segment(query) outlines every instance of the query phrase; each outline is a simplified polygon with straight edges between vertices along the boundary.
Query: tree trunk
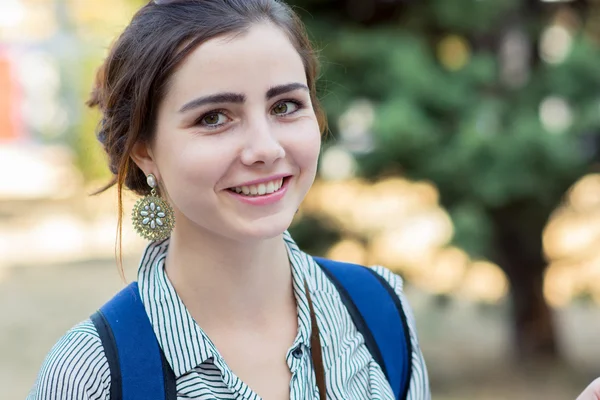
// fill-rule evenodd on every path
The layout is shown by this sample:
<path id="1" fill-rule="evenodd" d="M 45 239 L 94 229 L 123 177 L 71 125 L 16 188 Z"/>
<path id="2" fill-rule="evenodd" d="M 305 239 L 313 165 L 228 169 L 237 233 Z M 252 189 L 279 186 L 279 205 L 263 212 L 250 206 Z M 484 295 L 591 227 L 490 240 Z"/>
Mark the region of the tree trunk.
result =
<path id="1" fill-rule="evenodd" d="M 547 220 L 547 214 L 521 205 L 514 204 L 493 213 L 495 225 L 494 251 L 496 255 L 495 259 L 507 275 L 511 287 L 513 322 L 513 333 L 516 355 L 521 361 L 535 361 L 541 359 L 558 359 L 558 354 L 552 313 L 544 298 L 543 291 L 543 281 L 546 264 L 543 256 L 542 241 L 542 232 Z"/>

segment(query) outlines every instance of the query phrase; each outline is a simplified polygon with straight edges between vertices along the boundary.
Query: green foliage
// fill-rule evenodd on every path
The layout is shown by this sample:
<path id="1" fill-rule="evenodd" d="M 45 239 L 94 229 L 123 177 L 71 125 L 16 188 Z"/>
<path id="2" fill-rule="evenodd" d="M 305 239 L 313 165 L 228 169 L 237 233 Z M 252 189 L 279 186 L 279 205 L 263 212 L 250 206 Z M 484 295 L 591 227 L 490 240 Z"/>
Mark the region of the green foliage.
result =
<path id="1" fill-rule="evenodd" d="M 541 29 L 549 23 L 548 14 L 530 9 L 531 4 L 523 1 L 461 0 L 436 0 L 429 2 L 411 2 L 387 21 L 363 27 L 342 12 L 329 13 L 323 2 L 295 1 L 309 13 L 305 20 L 316 43 L 321 45 L 321 56 L 324 61 L 322 95 L 334 136 L 339 133 L 336 121 L 355 98 L 369 98 L 377 108 L 372 133 L 377 147 L 370 153 L 357 155 L 360 174 L 368 178 L 375 178 L 388 172 L 392 166 L 411 178 L 432 180 L 440 189 L 443 204 L 449 209 L 456 227 L 455 241 L 475 256 L 489 255 L 495 228 L 490 214 L 515 204 L 524 204 L 527 209 L 538 207 L 545 212 L 526 214 L 522 223 L 541 227 L 551 209 L 558 205 L 566 189 L 587 170 L 598 151 L 588 144 L 595 143 L 600 127 L 600 51 L 598 45 L 583 34 L 575 34 L 570 55 L 560 64 L 549 64 L 539 59 L 536 50 L 532 49 L 529 78 L 521 87 L 509 87 L 500 78 L 502 68 L 499 45 L 507 26 L 514 26 L 513 16 L 519 15 L 523 31 L 530 35 L 530 43 L 536 43 Z M 566 100 L 571 107 L 572 123 L 565 132 L 550 133 L 540 120 L 540 105 L 549 96 L 557 96 Z M 461 35 L 470 46 L 466 64 L 458 69 L 445 68 L 437 56 L 439 41 L 447 35 Z"/>
<path id="2" fill-rule="evenodd" d="M 291 229 L 294 233 L 294 239 L 298 246 L 309 254 L 318 255 L 324 255 L 332 244 L 339 240 L 341 237 L 340 233 L 330 224 L 323 220 L 310 216 L 300 218 L 293 224 Z"/>
<path id="3" fill-rule="evenodd" d="M 92 110 L 86 107 L 82 107 L 82 115 L 76 130 L 73 147 L 75 151 L 78 166 L 86 181 L 103 180 L 108 181 L 111 175 L 107 165 L 106 155 L 96 137 L 96 132 L 98 128 L 100 119 L 100 113 L 96 110 Z M 89 54 L 83 61 L 80 66 L 82 69 L 82 82 L 78 85 L 79 91 L 78 95 L 82 102 L 86 102 L 93 87 L 96 70 L 101 63 L 101 58 Z"/>
<path id="4" fill-rule="evenodd" d="M 433 22 L 437 26 L 444 29 L 457 32 L 472 33 L 485 33 L 497 28 L 499 23 L 503 22 L 502 17 L 508 12 L 516 8 L 519 4 L 519 0 L 504 0 L 500 1 L 488 0 L 436 0 L 428 2 L 427 7 L 430 12 Z"/>

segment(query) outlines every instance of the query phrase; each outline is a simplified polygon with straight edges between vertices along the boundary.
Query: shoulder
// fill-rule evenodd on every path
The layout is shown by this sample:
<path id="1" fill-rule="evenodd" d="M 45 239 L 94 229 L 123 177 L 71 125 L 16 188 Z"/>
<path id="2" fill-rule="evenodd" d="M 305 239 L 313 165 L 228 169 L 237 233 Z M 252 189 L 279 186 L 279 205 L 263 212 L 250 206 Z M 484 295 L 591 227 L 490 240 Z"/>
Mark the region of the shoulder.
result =
<path id="1" fill-rule="evenodd" d="M 411 358 L 411 375 L 407 400 L 429 400 L 431 397 L 427 369 L 419 343 L 414 315 L 404 292 L 404 284 L 403 280 L 399 275 L 388 269 L 382 266 L 370 266 L 369 269 L 376 274 L 389 285 L 398 299 L 406 319 L 406 323 L 412 351 Z M 329 286 L 333 287 L 333 283 Z"/>
<path id="2" fill-rule="evenodd" d="M 416 336 L 416 329 L 413 312 L 405 295 L 404 290 L 404 281 L 402 277 L 385 267 L 379 265 L 367 267 L 380 277 L 393 289 L 394 293 L 398 299 L 406 318 L 410 334 Z"/>
<path id="3" fill-rule="evenodd" d="M 403 279 L 398 275 L 386 268 L 381 266 L 374 266 L 369 268 L 380 276 L 393 288 L 396 295 L 399 298 L 402 309 L 405 314 L 411 342 L 412 354 L 411 380 L 409 386 L 409 391 L 407 397 L 408 400 L 413 400 L 431 399 L 429 384 L 429 380 L 426 366 L 420 346 L 417 333 L 417 329 L 414 315 L 406 297 L 405 298 Z"/>
<path id="4" fill-rule="evenodd" d="M 399 301 L 406 318 L 410 334 L 416 338 L 416 329 L 414 316 L 407 298 L 404 292 L 404 282 L 402 277 L 387 268 L 378 265 L 369 267 L 373 272 L 381 277 L 393 290 Z"/>
<path id="5" fill-rule="evenodd" d="M 384 279 L 394 290 L 398 296 L 403 295 L 404 282 L 402 278 L 397 274 L 386 268 L 378 265 L 379 266 L 374 266 L 368 267 Z"/>
<path id="6" fill-rule="evenodd" d="M 55 399 L 59 400 L 100 399 L 109 399 L 110 383 L 110 373 L 107 360 L 103 349 L 101 340 L 91 320 L 86 320 L 70 330 L 56 343 L 47 356 L 39 372 L 36 382 L 29 395 L 28 400 L 38 400 Z"/>

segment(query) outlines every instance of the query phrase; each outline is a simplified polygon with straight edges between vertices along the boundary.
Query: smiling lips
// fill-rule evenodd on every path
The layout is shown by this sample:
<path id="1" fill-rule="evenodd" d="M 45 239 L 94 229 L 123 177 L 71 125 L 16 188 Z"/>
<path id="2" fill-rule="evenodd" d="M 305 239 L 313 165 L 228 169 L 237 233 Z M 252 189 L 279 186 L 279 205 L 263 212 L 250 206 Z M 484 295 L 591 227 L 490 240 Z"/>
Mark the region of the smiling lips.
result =
<path id="1" fill-rule="evenodd" d="M 253 184 L 230 188 L 226 191 L 236 199 L 243 203 L 255 206 L 265 206 L 275 204 L 285 197 L 292 176 L 281 176 L 269 181 L 258 182 Z"/>
<path id="2" fill-rule="evenodd" d="M 285 178 L 282 178 L 262 183 L 252 185 L 235 187 L 228 189 L 239 194 L 247 196 L 261 196 L 274 193 L 280 190 L 283 185 L 284 179 Z"/>

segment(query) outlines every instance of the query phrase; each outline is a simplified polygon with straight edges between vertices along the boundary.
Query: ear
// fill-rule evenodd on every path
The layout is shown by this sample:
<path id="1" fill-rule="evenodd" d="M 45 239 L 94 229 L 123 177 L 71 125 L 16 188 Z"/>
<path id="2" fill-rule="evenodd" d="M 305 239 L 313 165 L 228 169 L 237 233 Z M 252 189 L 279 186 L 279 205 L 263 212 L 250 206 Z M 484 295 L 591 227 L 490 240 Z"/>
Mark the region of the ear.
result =
<path id="1" fill-rule="evenodd" d="M 160 178 L 158 172 L 158 168 L 155 162 L 153 153 L 151 148 L 149 144 L 143 141 L 138 141 L 133 147 L 131 154 L 131 157 L 135 164 L 142 170 L 145 175 L 152 174 L 160 181 Z"/>

